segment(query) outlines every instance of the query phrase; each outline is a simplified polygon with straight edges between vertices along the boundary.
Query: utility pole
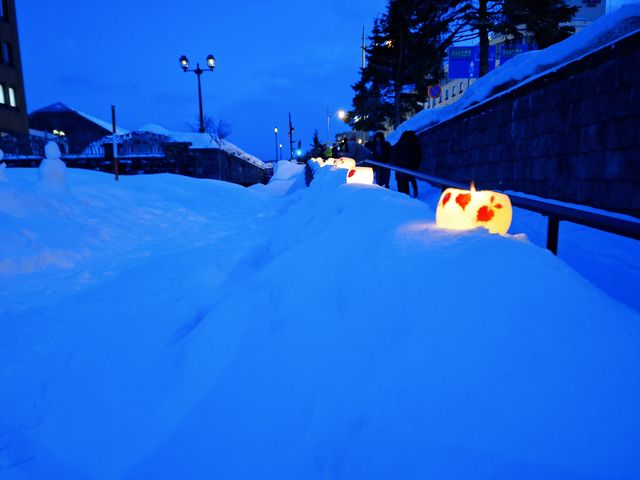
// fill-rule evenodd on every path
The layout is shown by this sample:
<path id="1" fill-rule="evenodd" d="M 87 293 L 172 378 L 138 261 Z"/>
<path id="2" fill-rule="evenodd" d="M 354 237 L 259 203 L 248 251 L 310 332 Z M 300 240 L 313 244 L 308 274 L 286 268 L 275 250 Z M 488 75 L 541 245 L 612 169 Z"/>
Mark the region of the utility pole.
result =
<path id="1" fill-rule="evenodd" d="M 113 152 L 114 170 L 115 180 L 119 182 L 119 164 L 117 154 L 116 128 L 116 112 L 115 105 L 111 105 L 112 127 L 112 146 Z"/>
<path id="2" fill-rule="evenodd" d="M 330 134 L 330 118 L 329 107 L 327 107 L 326 118 L 327 116 L 327 146 L 331 146 L 332 144 Z"/>
<path id="3" fill-rule="evenodd" d="M 289 133 L 290 153 L 290 160 L 294 160 L 293 149 L 293 143 L 294 145 L 293 134 L 294 128 L 292 124 L 291 115 L 290 111 L 289 114 Z"/>
<path id="4" fill-rule="evenodd" d="M 276 127 L 274 128 L 275 140 L 275 160 L 278 161 L 278 144 L 279 146 L 278 137 L 278 128 Z"/>

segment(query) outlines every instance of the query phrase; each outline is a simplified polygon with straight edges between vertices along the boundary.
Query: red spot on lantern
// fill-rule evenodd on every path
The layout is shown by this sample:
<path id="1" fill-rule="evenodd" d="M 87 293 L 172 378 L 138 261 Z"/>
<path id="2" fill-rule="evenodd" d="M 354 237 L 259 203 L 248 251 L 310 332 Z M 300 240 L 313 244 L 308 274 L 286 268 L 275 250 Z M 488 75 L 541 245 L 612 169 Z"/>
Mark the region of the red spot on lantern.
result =
<path id="1" fill-rule="evenodd" d="M 467 193 L 463 194 L 458 194 L 455 200 L 458 205 L 464 210 L 465 210 L 467 205 L 471 202 L 471 195 L 470 193 Z"/>
<path id="2" fill-rule="evenodd" d="M 476 218 L 478 222 L 488 222 L 494 217 L 494 213 L 493 209 L 489 206 L 485 205 L 485 206 L 480 207 L 477 212 L 477 216 Z"/>
<path id="3" fill-rule="evenodd" d="M 447 204 L 451 197 L 451 192 L 447 192 L 443 198 L 442 204 L 443 208 Z"/>
<path id="4" fill-rule="evenodd" d="M 493 206 L 495 207 L 493 208 L 499 209 L 503 208 L 501 204 L 497 204 Z"/>
<path id="5" fill-rule="evenodd" d="M 348 174 L 348 178 L 352 177 L 355 173 L 355 170 L 351 169 L 353 170 L 350 170 Z"/>

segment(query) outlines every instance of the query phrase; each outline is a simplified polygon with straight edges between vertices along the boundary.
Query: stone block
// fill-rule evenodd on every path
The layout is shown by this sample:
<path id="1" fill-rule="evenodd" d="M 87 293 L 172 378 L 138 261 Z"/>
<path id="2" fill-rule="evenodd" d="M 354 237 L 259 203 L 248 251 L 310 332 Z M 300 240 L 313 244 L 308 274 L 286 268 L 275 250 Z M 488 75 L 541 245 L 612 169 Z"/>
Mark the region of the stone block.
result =
<path id="1" fill-rule="evenodd" d="M 640 217 L 640 180 L 634 180 L 632 183 L 633 193 L 631 209 L 630 213 L 636 216 Z"/>
<path id="2" fill-rule="evenodd" d="M 548 137 L 545 135 L 541 135 L 531 139 L 530 145 L 531 143 L 531 156 L 534 158 L 542 158 L 546 157 L 550 149 Z"/>
<path id="3" fill-rule="evenodd" d="M 640 150 L 635 148 L 631 148 L 623 151 L 624 164 L 623 167 L 623 178 L 624 178 L 640 182 Z"/>
<path id="4" fill-rule="evenodd" d="M 591 179 L 593 176 L 591 165 L 588 156 L 585 154 L 576 154 L 568 157 L 568 161 L 570 168 L 570 177 L 576 179 Z"/>
<path id="5" fill-rule="evenodd" d="M 580 131 L 580 151 L 585 153 L 604 150 L 606 148 L 607 128 L 606 124 L 590 124 L 582 127 Z"/>
<path id="6" fill-rule="evenodd" d="M 545 112 L 545 133 L 555 133 L 563 131 L 566 127 L 563 117 L 562 112 L 560 108 L 555 108 Z"/>
<path id="7" fill-rule="evenodd" d="M 526 96 L 517 98 L 512 104 L 511 115 L 512 120 L 520 120 L 527 117 L 531 115 L 531 95 Z"/>
<path id="8" fill-rule="evenodd" d="M 531 114 L 535 115 L 536 114 L 541 112 L 547 109 L 548 107 L 545 97 L 545 92 L 542 90 L 538 90 L 533 92 L 529 95 L 531 104 Z"/>
<path id="9" fill-rule="evenodd" d="M 625 159 L 622 151 L 615 150 L 605 152 L 604 159 L 602 163 L 602 178 L 609 179 L 620 179 L 624 177 Z"/>
<path id="10" fill-rule="evenodd" d="M 599 65 L 595 70 L 595 76 L 591 90 L 592 94 L 598 96 L 602 95 L 611 90 L 615 89 L 620 83 L 620 59 L 616 58 Z"/>
<path id="11" fill-rule="evenodd" d="M 529 165 L 529 177 L 534 180 L 545 180 L 545 174 L 544 161 L 539 158 L 535 159 L 530 159 L 527 161 Z"/>
<path id="12" fill-rule="evenodd" d="M 640 115 L 640 82 L 637 82 L 629 87 L 629 95 L 627 105 L 627 114 L 631 116 L 636 116 Z"/>
<path id="13" fill-rule="evenodd" d="M 517 182 L 526 178 L 526 166 L 525 162 L 517 160 L 511 161 L 512 173 L 510 177 Z"/>

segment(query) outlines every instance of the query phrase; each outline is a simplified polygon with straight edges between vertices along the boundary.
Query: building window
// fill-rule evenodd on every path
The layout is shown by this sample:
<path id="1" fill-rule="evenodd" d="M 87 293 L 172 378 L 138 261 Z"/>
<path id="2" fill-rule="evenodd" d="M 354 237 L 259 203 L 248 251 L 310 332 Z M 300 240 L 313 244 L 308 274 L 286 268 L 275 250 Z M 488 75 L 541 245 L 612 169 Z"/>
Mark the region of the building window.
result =
<path id="1" fill-rule="evenodd" d="M 2 62 L 8 65 L 14 65 L 13 58 L 12 45 L 8 42 L 2 42 Z"/>
<path id="2" fill-rule="evenodd" d="M 6 20 L 8 20 L 8 13 L 7 4 L 7 0 L 0 0 L 0 17 Z"/>
<path id="3" fill-rule="evenodd" d="M 14 88 L 10 87 L 8 88 L 9 104 L 12 107 L 17 107 L 16 100 L 15 92 Z"/>
<path id="4" fill-rule="evenodd" d="M 2 84 L 0 84 L 0 104 L 6 104 L 5 90 L 5 86 Z"/>

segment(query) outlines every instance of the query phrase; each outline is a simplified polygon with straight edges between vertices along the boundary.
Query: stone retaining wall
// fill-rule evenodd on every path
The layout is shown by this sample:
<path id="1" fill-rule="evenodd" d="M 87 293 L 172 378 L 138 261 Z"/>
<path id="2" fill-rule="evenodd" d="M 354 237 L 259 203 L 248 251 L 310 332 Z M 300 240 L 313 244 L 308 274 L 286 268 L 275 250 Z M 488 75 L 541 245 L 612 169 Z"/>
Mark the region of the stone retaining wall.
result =
<path id="1" fill-rule="evenodd" d="M 640 216 L 640 30 L 608 46 L 595 51 L 548 74 L 507 92 L 419 133 L 423 149 L 422 171 L 428 174 L 464 183 L 474 180 L 479 188 L 490 188 L 519 191 L 541 196 Z"/>

